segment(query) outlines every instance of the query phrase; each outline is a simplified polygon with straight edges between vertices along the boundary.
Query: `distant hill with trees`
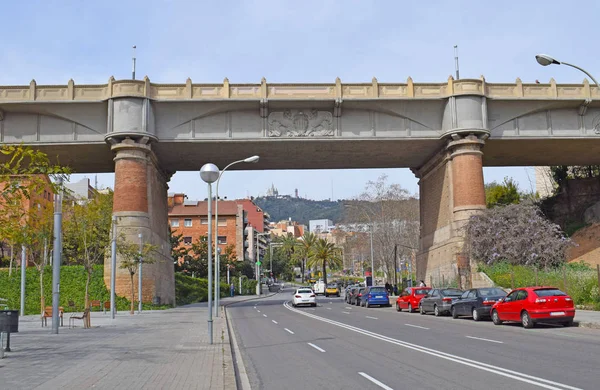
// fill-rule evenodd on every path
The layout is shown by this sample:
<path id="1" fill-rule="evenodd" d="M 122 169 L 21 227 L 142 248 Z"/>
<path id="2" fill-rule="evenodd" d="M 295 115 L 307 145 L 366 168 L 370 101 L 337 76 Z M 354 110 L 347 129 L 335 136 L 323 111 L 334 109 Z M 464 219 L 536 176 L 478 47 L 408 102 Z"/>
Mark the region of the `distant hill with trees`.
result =
<path id="1" fill-rule="evenodd" d="M 270 215 L 270 221 L 275 222 L 289 219 L 289 218 L 302 224 L 308 225 L 309 220 L 324 219 L 328 219 L 336 223 L 342 222 L 344 217 L 344 200 L 333 201 L 325 200 L 319 201 L 288 196 L 266 196 L 254 198 L 255 203 Z"/>

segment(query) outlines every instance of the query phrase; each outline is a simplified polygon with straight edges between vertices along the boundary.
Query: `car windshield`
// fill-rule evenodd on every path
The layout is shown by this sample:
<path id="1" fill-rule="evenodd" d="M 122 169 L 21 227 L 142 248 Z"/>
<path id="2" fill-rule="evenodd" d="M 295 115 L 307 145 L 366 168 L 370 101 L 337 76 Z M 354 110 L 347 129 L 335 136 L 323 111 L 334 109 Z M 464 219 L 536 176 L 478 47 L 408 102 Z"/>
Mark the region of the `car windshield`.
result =
<path id="1" fill-rule="evenodd" d="M 445 296 L 457 296 L 457 297 L 462 295 L 463 291 L 455 289 L 443 289 L 445 290 L 440 290 L 441 294 Z"/>
<path id="2" fill-rule="evenodd" d="M 327 288 L 337 288 L 337 285 L 335 284 L 329 284 L 328 283 Z"/>
<path id="3" fill-rule="evenodd" d="M 540 289 L 534 290 L 534 291 L 538 297 L 559 296 L 566 296 L 567 294 L 558 289 L 553 288 L 550 288 L 546 289 Z"/>
<path id="4" fill-rule="evenodd" d="M 384 293 L 386 292 L 384 287 L 372 287 L 370 290 L 370 292 Z"/>
<path id="5" fill-rule="evenodd" d="M 431 290 L 427 289 L 416 289 L 415 291 L 415 295 L 424 295 L 429 294 L 427 293 Z"/>
<path id="6" fill-rule="evenodd" d="M 312 290 L 308 289 L 302 289 L 298 290 L 298 293 L 301 294 L 308 294 L 312 293 Z"/>
<path id="7" fill-rule="evenodd" d="M 506 296 L 506 292 L 501 289 L 497 288 L 482 288 L 478 290 L 480 291 L 479 292 L 482 297 L 497 296 Z"/>

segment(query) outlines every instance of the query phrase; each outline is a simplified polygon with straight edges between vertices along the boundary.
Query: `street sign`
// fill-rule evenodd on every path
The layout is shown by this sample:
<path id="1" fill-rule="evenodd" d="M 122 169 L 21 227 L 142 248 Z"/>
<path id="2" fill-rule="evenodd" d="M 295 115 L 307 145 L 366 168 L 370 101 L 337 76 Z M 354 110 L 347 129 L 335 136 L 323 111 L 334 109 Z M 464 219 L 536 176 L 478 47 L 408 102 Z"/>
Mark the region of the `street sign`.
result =
<path id="1" fill-rule="evenodd" d="M 259 262 L 258 260 L 256 263 L 257 266 L 260 266 L 261 264 L 260 260 Z"/>

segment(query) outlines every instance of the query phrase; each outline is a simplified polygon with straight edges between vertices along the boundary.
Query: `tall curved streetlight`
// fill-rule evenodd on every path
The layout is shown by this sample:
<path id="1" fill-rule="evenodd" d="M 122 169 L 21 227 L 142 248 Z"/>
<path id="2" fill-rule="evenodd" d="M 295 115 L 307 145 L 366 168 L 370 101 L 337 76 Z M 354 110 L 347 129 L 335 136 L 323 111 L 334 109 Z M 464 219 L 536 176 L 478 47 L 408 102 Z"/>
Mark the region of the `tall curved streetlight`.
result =
<path id="1" fill-rule="evenodd" d="M 203 181 L 208 184 L 208 209 L 207 213 L 208 225 L 208 241 L 209 245 L 208 256 L 208 321 L 209 344 L 213 344 L 213 329 L 212 306 L 212 252 L 210 249 L 210 245 L 212 237 L 212 220 L 211 222 L 212 214 L 212 184 L 219 179 L 219 168 L 214 164 L 208 163 L 203 165 L 200 171 L 200 175 Z"/>
<path id="2" fill-rule="evenodd" d="M 214 272 L 215 282 L 215 316 L 218 317 L 219 315 L 220 286 L 220 258 L 218 248 L 218 211 L 219 191 L 219 187 L 220 179 L 224 172 L 230 167 L 236 164 L 241 163 L 254 163 L 258 162 L 260 157 L 258 155 L 254 155 L 245 159 L 235 161 L 226 166 L 223 170 L 221 170 L 216 181 L 216 189 L 215 212 L 215 236 L 214 240 L 215 262 L 215 268 Z M 211 200 L 209 197 L 209 203 Z"/>
<path id="3" fill-rule="evenodd" d="M 535 56 L 536 60 L 539 64 L 543 66 L 554 65 L 564 65 L 572 67 L 579 70 L 591 78 L 598 88 L 600 89 L 600 86 L 596 80 L 589 72 L 582 68 L 576 65 L 565 62 L 559 61 L 552 57 L 548 55 L 543 54 L 539 54 Z"/>

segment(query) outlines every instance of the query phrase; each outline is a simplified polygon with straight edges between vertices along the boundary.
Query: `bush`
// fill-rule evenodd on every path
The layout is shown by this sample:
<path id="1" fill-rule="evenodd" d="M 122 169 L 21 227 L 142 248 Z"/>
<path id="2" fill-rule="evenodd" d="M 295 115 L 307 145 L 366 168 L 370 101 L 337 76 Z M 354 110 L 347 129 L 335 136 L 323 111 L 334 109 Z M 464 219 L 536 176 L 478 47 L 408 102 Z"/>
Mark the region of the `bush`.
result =
<path id="1" fill-rule="evenodd" d="M 538 270 L 537 275 L 537 284 L 536 277 L 535 268 L 521 265 L 512 265 L 507 262 L 500 262 L 492 265 L 478 264 L 478 271 L 484 272 L 499 286 L 507 289 L 520 287 L 531 286 L 550 286 L 558 288 L 567 293 L 572 297 L 576 305 L 597 306 L 600 308 L 600 294 L 598 286 L 597 270 L 591 268 L 584 263 L 569 263 L 565 265 L 565 272 L 562 267 L 558 268 L 550 268 L 546 270 Z M 566 287 L 564 274 L 566 271 Z"/>
<path id="2" fill-rule="evenodd" d="M 86 274 L 83 266 L 61 266 L 60 295 L 60 305 L 68 312 L 72 310 L 68 305 L 69 300 L 75 301 L 75 311 L 83 311 L 85 300 L 85 290 Z M 13 269 L 12 277 L 8 277 L 8 269 L 0 269 L 0 297 L 7 299 L 9 308 L 14 309 L 20 308 L 20 270 Z M 26 281 L 25 314 L 41 314 L 40 301 L 40 294 L 39 271 L 34 267 L 28 267 L 26 271 Z M 95 266 L 92 275 L 89 288 L 89 300 L 110 301 L 110 293 L 104 284 L 103 273 L 103 266 Z M 44 270 L 44 295 L 46 306 L 52 306 L 52 268 L 48 265 Z M 118 311 L 128 311 L 130 306 L 129 300 L 116 296 L 116 306 Z M 144 308 L 158 308 L 150 304 L 144 304 Z"/>
<path id="3" fill-rule="evenodd" d="M 207 301 L 208 297 L 208 280 L 203 278 L 196 278 L 176 272 L 175 275 L 176 302 L 178 306 Z M 254 295 L 257 281 L 244 278 L 242 285 L 245 295 Z M 230 288 L 228 284 L 224 282 L 221 282 L 220 287 L 220 297 L 226 297 L 230 295 Z M 239 296 L 239 279 L 234 277 L 230 280 L 234 283 L 235 290 L 235 294 Z"/>

